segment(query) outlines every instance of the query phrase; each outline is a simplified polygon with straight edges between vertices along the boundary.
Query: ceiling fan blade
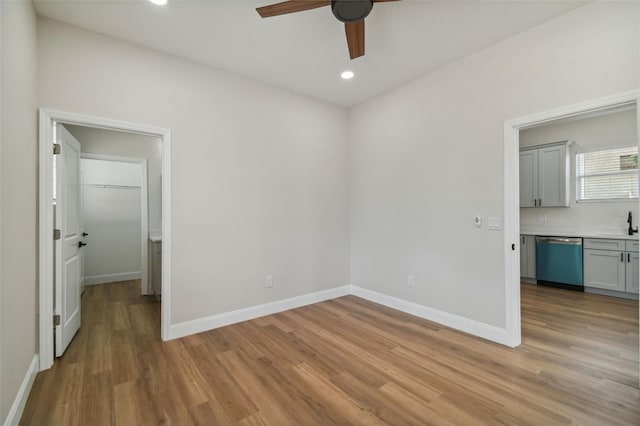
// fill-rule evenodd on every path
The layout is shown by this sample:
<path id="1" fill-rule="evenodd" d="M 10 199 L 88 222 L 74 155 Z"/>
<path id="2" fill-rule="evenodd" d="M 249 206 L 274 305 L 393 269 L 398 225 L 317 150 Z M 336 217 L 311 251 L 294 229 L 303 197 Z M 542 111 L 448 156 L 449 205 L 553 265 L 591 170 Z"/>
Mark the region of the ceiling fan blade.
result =
<path id="1" fill-rule="evenodd" d="M 365 53 L 365 20 L 360 20 L 360 21 L 348 23 L 345 23 L 345 30 L 350 57 L 352 59 L 354 59 L 364 55 Z"/>
<path id="2" fill-rule="evenodd" d="M 331 5 L 331 0 L 292 0 L 257 8 L 256 10 L 262 18 L 264 18 L 309 10 Z"/>

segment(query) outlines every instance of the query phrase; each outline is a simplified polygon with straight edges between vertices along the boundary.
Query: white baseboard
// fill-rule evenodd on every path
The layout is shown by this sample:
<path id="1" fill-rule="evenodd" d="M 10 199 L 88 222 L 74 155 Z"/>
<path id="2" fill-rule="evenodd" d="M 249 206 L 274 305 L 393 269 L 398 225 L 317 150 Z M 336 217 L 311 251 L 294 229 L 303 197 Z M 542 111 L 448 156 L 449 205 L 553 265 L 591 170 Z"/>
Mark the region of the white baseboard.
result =
<path id="1" fill-rule="evenodd" d="M 33 358 L 11 407 L 3 425 L 6 426 L 17 426 L 19 423 L 22 415 L 29 395 L 39 369 L 39 357 L 36 353 Z"/>
<path id="2" fill-rule="evenodd" d="M 401 299 L 356 286 L 351 286 L 351 294 L 373 302 L 434 322 L 498 343 L 508 346 L 506 330 L 501 328 L 490 325 L 449 313 Z"/>
<path id="3" fill-rule="evenodd" d="M 169 331 L 169 339 L 173 339 L 218 328 L 240 322 L 300 307 L 351 294 L 351 285 L 344 286 L 322 291 L 299 296 L 224 313 L 171 325 Z"/>
<path id="4" fill-rule="evenodd" d="M 141 271 L 133 271 L 135 272 L 120 273 L 100 275 L 89 276 L 85 276 L 84 281 L 84 285 L 91 285 L 107 283 L 140 279 L 141 279 L 142 275 Z"/>
<path id="5" fill-rule="evenodd" d="M 169 339 L 174 339 L 253 319 L 260 317 L 351 294 L 376 303 L 464 332 L 498 343 L 509 346 L 506 330 L 501 328 L 456 315 L 356 286 L 348 285 L 341 287 L 263 304 L 171 325 L 169 329 Z"/>

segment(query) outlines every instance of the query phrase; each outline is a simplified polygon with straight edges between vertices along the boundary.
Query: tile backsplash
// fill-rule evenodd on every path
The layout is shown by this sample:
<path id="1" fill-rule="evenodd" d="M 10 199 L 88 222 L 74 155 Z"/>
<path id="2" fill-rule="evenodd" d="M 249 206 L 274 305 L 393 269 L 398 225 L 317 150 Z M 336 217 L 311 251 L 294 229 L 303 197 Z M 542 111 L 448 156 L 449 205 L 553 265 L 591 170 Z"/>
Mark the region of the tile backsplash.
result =
<path id="1" fill-rule="evenodd" d="M 571 203 L 571 207 L 567 208 L 520 208 L 520 225 L 522 229 L 531 228 L 543 230 L 586 231 L 613 234 L 625 234 L 628 227 L 627 220 L 628 211 L 632 212 L 634 228 L 640 224 L 640 217 L 638 213 L 638 200 L 631 201 L 609 202 Z"/>

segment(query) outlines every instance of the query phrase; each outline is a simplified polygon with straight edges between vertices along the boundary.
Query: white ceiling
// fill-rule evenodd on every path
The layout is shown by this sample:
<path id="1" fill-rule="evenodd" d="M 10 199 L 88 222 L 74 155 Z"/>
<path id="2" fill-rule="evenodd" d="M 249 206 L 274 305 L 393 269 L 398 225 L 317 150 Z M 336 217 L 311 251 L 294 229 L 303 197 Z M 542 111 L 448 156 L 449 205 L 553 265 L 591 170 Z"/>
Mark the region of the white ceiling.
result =
<path id="1" fill-rule="evenodd" d="M 39 15 L 126 40 L 228 71 L 246 76 L 340 105 L 351 106 L 378 94 L 407 82 L 506 38 L 582 5 L 584 1 L 557 0 L 553 1 L 450 1 L 407 0 L 376 4 L 366 21 L 366 55 L 353 61 L 349 60 L 343 24 L 336 20 L 328 7 L 287 15 L 262 19 L 254 8 L 279 1 L 221 0 L 170 0 L 166 6 L 157 6 L 146 0 L 85 0 L 81 1 L 35 0 L 35 6 Z M 339 75 L 345 69 L 353 70 L 357 76 L 350 81 L 342 81 Z"/>

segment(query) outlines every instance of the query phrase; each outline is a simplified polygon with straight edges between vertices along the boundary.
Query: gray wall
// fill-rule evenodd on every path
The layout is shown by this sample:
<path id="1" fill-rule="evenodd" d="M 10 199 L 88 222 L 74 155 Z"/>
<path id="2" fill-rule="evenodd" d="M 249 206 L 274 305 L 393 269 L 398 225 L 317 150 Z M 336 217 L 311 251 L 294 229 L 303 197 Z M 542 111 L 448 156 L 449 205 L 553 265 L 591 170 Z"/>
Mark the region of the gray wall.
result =
<path id="1" fill-rule="evenodd" d="M 473 219 L 475 215 L 504 217 L 504 124 L 507 120 L 567 105 L 639 88 L 639 4 L 630 2 L 594 2 L 558 17 L 353 108 L 351 118 L 351 272 L 352 284 L 500 328 L 505 326 L 505 245 L 503 232 L 474 227 Z M 415 289 L 407 286 L 407 275 L 415 276 Z"/>
<path id="2" fill-rule="evenodd" d="M 39 103 L 43 107 L 167 128 L 172 132 L 172 306 L 171 320 L 173 324 L 349 284 L 348 147 L 348 113 L 345 109 L 124 42 L 42 18 L 38 26 Z M 273 275 L 273 288 L 265 288 L 266 275 Z"/>
<path id="3" fill-rule="evenodd" d="M 0 4 L 1 24 L 1 67 L 0 88 L 1 98 L 0 137 L 0 233 L 1 237 L 0 262 L 0 424 L 4 422 L 37 349 L 36 316 L 36 173 L 37 119 L 36 96 L 36 19 L 31 2 L 2 2 Z"/>

